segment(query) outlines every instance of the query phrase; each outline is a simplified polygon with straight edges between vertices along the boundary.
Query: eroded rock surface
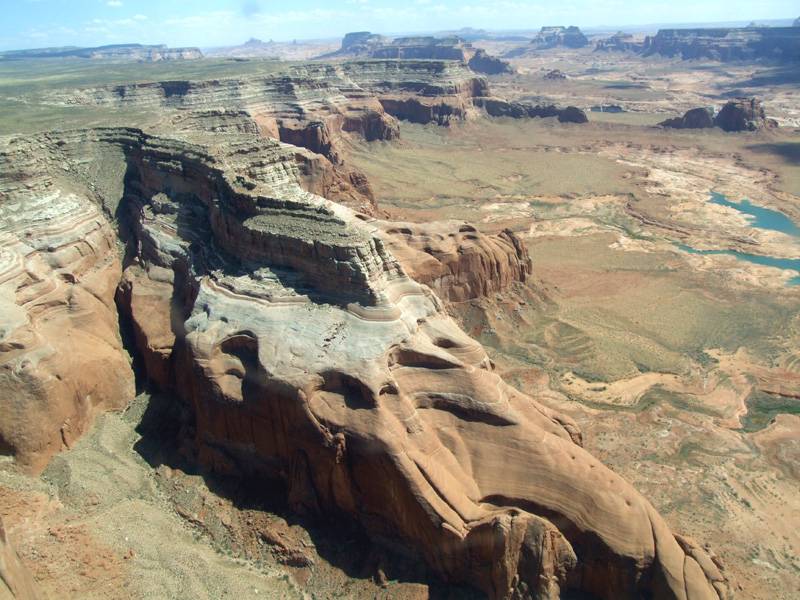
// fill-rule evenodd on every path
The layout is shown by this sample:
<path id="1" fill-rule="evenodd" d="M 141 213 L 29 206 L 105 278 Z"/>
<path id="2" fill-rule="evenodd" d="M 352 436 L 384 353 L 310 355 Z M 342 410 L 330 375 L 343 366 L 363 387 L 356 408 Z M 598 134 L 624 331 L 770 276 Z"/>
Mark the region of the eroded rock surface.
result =
<path id="1" fill-rule="evenodd" d="M 473 299 L 505 290 L 514 282 L 524 282 L 531 273 L 532 263 L 524 244 L 513 232 L 507 229 L 494 237 L 478 232 L 475 227 L 467 223 L 454 221 L 445 221 L 426 224 L 418 224 L 391 222 L 381 222 L 379 226 L 389 248 L 411 278 L 431 287 L 442 300 L 457 302 Z"/>
<path id="2" fill-rule="evenodd" d="M 505 261 L 525 269 L 525 254 L 510 234 L 493 239 L 470 239 L 474 231 L 430 244 L 423 231 L 386 238 L 375 223 L 358 218 L 352 211 L 303 190 L 292 149 L 276 141 L 247 135 L 195 136 L 193 142 L 154 137 L 132 129 L 101 129 L 50 136 L 6 143 L 47 146 L 47 165 L 35 164 L 37 172 L 67 168 L 65 177 L 52 179 L 51 192 L 73 189 L 76 204 L 88 212 L 100 204 L 118 215 L 128 253 L 119 298 L 150 377 L 185 400 L 194 419 L 183 431 L 192 440 L 197 461 L 216 471 L 284 481 L 294 510 L 352 518 L 374 536 L 415 549 L 447 580 L 468 582 L 495 598 L 556 598 L 567 589 L 583 590 L 603 598 L 724 598 L 728 586 L 714 561 L 692 541 L 673 535 L 653 507 L 630 486 L 580 447 L 581 436 L 574 423 L 507 385 L 495 373 L 483 348 L 464 334 L 446 314 L 435 292 L 411 279 L 390 247 L 404 242 L 442 263 L 430 283 L 451 295 L 483 292 L 472 276 L 473 256 L 490 255 L 489 270 Z M 42 189 L 26 189 L 13 197 L 18 209 L 37 215 Z M 98 343 L 93 339 L 71 347 L 73 356 L 87 352 Z M 21 161 L 11 181 L 25 180 L 26 165 Z M 466 251 L 467 258 L 453 258 L 454 245 Z M 97 162 L 77 160 L 82 156 L 104 157 Z"/>
<path id="3" fill-rule="evenodd" d="M 122 271 L 116 234 L 99 205 L 88 199 L 98 192 L 74 180 L 68 166 L 36 159 L 57 151 L 57 142 L 45 137 L 34 143 L 20 139 L 0 141 L 0 386 L 1 390 L 0 453 L 14 456 L 18 463 L 34 470 L 43 468 L 50 456 L 75 440 L 90 426 L 96 412 L 124 407 L 134 394 L 133 374 L 120 339 L 114 293 Z M 86 168 L 103 167 L 99 162 Z"/>
<path id="4" fill-rule="evenodd" d="M 37 600 L 41 598 L 34 580 L 29 572 L 20 561 L 7 536 L 2 520 L 0 518 L 0 600 Z"/>

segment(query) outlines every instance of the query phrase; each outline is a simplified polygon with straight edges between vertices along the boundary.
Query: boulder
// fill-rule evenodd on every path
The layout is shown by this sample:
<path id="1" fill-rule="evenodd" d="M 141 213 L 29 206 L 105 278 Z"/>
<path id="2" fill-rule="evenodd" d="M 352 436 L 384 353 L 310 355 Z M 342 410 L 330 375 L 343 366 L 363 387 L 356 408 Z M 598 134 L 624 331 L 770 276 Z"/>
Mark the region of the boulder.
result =
<path id="1" fill-rule="evenodd" d="M 714 127 L 713 110 L 706 108 L 695 108 L 688 111 L 681 117 L 670 118 L 658 124 L 661 126 L 669 128 L 682 129 L 695 129 L 710 128 Z"/>
<path id="2" fill-rule="evenodd" d="M 776 127 L 777 123 L 773 120 L 766 117 L 765 111 L 760 101 L 755 98 L 737 98 L 726 103 L 714 119 L 714 125 L 728 132 L 755 131 L 763 129 Z"/>

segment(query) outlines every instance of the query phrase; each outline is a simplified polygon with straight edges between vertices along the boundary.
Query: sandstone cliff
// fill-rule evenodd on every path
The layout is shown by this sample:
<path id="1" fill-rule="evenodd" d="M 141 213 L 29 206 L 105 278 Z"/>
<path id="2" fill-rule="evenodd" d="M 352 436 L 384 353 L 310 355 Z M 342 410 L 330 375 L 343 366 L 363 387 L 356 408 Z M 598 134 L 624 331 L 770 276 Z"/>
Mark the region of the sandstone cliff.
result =
<path id="1" fill-rule="evenodd" d="M 100 208 L 85 197 L 98 192 L 73 181 L 66 162 L 60 165 L 37 162 L 35 156 L 56 151 L 56 142 L 44 137 L 33 147 L 25 139 L 0 142 L 0 388 L 3 392 L 0 426 L 0 453 L 15 456 L 19 464 L 37 470 L 43 467 L 52 454 L 72 444 L 90 425 L 97 411 L 125 407 L 134 394 L 133 375 L 120 339 L 114 293 L 121 274 L 121 263 L 114 230 Z M 90 169 L 104 164 L 100 160 Z"/>
<path id="2" fill-rule="evenodd" d="M 531 273 L 531 260 L 523 243 L 513 232 L 507 230 L 494 237 L 479 232 L 471 224 L 455 222 L 436 222 L 424 225 L 407 223 L 383 222 L 378 225 L 389 249 L 397 259 L 411 278 L 430 287 L 444 300 L 458 302 L 485 296 L 505 290 L 514 282 L 524 282 Z"/>
<path id="3" fill-rule="evenodd" d="M 117 214 L 128 251 L 119 299 L 150 377 L 185 400 L 194 419 L 184 432 L 193 442 L 198 462 L 219 471 L 284 482 L 294 509 L 352 519 L 378 539 L 390 539 L 420 553 L 444 578 L 474 584 L 493 598 L 556 598 L 565 590 L 581 590 L 603 598 L 724 598 L 727 586 L 715 563 L 694 543 L 671 533 L 649 502 L 580 447 L 580 433 L 572 422 L 505 384 L 494 374 L 486 353 L 447 316 L 432 289 L 410 279 L 389 246 L 403 243 L 441 263 L 419 274 L 454 299 L 485 291 L 471 274 L 479 270 L 528 269 L 524 251 L 509 233 L 491 241 L 465 229 L 451 238 L 427 242 L 437 228 L 386 233 L 346 209 L 303 190 L 291 147 L 251 135 L 229 135 L 223 145 L 212 135 L 189 142 L 149 136 L 133 129 L 103 129 L 6 142 L 23 155 L 42 144 L 48 148 L 47 164 L 19 165 L 5 183 L 26 180 L 31 169 L 48 175 L 66 167 L 64 178 L 51 176 L 50 193 L 70 188 L 84 213 L 100 205 Z M 9 203 L 28 214 L 41 214 L 42 191 L 22 185 Z M 93 353 L 104 334 L 73 339 L 69 354 L 77 358 Z M 33 359 L 37 348 L 9 345 L 2 353 Z M 119 397 L 117 390 L 97 389 L 91 400 L 99 404 Z M 26 307 L 18 298 L 7 312 L 24 321 Z M 40 403 L 59 402 L 57 396 L 42 396 Z M 118 369 L 103 366 L 103 380 Z M 60 244 L 50 244 L 48 252 L 57 255 Z M 467 257 L 453 257 L 456 244 Z"/>

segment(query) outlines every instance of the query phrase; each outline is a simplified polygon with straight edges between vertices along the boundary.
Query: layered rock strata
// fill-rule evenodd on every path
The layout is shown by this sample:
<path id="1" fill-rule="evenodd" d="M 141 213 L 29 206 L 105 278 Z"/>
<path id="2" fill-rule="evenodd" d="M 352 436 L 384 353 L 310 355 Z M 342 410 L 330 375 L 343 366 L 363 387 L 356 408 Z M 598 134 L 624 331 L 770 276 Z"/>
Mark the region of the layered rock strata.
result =
<path id="1" fill-rule="evenodd" d="M 493 598 L 557 598 L 567 590 L 580 590 L 604 598 L 725 598 L 727 585 L 714 561 L 692 541 L 673 535 L 653 507 L 628 484 L 582 449 L 580 433 L 573 422 L 505 384 L 495 373 L 483 348 L 464 334 L 445 313 L 437 294 L 409 277 L 389 246 L 403 242 L 441 262 L 430 283 L 456 298 L 484 292 L 469 274 L 479 268 L 472 258 L 443 259 L 453 248 L 491 247 L 492 260 L 480 269 L 498 269 L 506 262 L 525 265 L 524 251 L 509 233 L 489 242 L 465 229 L 449 241 L 425 242 L 433 230 L 393 233 L 303 189 L 291 149 L 275 141 L 244 135 L 220 145 L 156 138 L 130 128 L 69 133 L 9 143 L 47 146 L 48 165 L 18 163 L 4 190 L 25 179 L 29 170 L 48 173 L 65 167 L 68 178 L 54 180 L 49 191 L 75 189 L 75 202 L 89 211 L 98 205 L 117 213 L 129 254 L 118 296 L 150 377 L 185 400 L 194 419 L 184 432 L 192 437 L 198 461 L 214 470 L 285 482 L 293 509 L 355 520 L 374 536 L 416 550 L 446 579 L 471 583 Z M 26 187 L 11 203 L 26 213 L 42 213 L 42 192 Z M 74 340 L 70 354 L 85 355 L 98 340 Z"/>
<path id="2" fill-rule="evenodd" d="M 35 157 L 58 151 L 54 141 L 44 138 L 34 143 L 19 138 L 0 142 L 0 381 L 2 413 L 0 420 L 0 453 L 14 456 L 19 464 L 36 471 L 44 466 L 51 455 L 72 443 L 90 426 L 97 412 L 126 406 L 134 394 L 133 374 L 120 339 L 114 293 L 121 274 L 121 261 L 114 230 L 100 207 L 86 198 L 95 191 L 74 184 L 67 167 L 41 161 Z"/>
<path id="3" fill-rule="evenodd" d="M 345 163 L 341 146 L 343 134 L 358 135 L 369 141 L 395 139 L 399 134 L 397 119 L 446 125 L 453 119 L 465 119 L 473 108 L 473 97 L 488 95 L 488 84 L 464 65 L 451 61 L 388 61 L 354 61 L 336 64 L 310 64 L 268 76 L 206 81 L 163 81 L 57 91 L 29 100 L 46 104 L 107 106 L 119 108 L 172 109 L 176 114 L 169 127 L 181 131 L 203 130 L 218 133 L 260 133 L 324 156 L 331 165 L 326 165 L 310 156 L 299 153 L 298 158 L 306 167 L 313 190 L 368 214 L 375 213 L 374 197 L 364 175 Z"/>
<path id="4" fill-rule="evenodd" d="M 453 302 L 459 302 L 486 296 L 503 291 L 515 282 L 525 282 L 531 273 L 532 267 L 531 259 L 522 241 L 511 230 L 506 230 L 495 236 L 485 235 L 468 223 L 452 221 L 418 224 L 391 222 L 380 222 L 379 227 L 387 246 L 411 278 L 432 288 L 441 299 Z"/>
<path id="5" fill-rule="evenodd" d="M 645 55 L 678 56 L 684 59 L 709 59 L 723 61 L 740 61 L 762 59 L 772 61 L 795 62 L 800 61 L 800 30 L 794 27 L 749 27 L 743 28 L 673 29 L 660 29 L 655 36 L 647 36 L 642 49 Z"/>

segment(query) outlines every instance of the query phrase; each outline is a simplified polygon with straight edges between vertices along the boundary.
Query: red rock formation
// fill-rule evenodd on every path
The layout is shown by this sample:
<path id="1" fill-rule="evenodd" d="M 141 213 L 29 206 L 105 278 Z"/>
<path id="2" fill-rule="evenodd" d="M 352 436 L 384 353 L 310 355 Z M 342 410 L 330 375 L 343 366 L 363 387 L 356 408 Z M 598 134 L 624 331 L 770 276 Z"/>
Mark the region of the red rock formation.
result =
<path id="1" fill-rule="evenodd" d="M 373 535 L 415 549 L 447 580 L 471 582 L 493 598 L 558 598 L 563 590 L 576 589 L 607 599 L 651 597 L 686 600 L 726 598 L 726 583 L 713 561 L 693 542 L 673 535 L 649 502 L 580 447 L 580 434 L 573 422 L 506 385 L 493 373 L 485 351 L 456 327 L 431 292 L 408 279 L 370 223 L 362 222 L 345 209 L 304 194 L 286 178 L 248 177 L 252 164 L 274 164 L 273 174 L 287 173 L 277 146 L 225 151 L 182 147 L 179 143 L 126 134 L 120 138 L 133 165 L 126 180 L 140 265 L 127 272 L 135 291 L 140 279 L 168 280 L 157 273 L 171 266 L 175 274 L 171 294 L 154 294 L 180 318 L 153 331 L 143 323 L 148 317 L 148 303 L 131 301 L 132 316 L 144 335 L 176 336 L 170 359 L 174 390 L 188 402 L 195 420 L 191 430 L 199 461 L 215 470 L 284 482 L 294 510 L 354 519 Z M 475 259 L 448 260 L 445 242 L 439 255 L 440 288 L 454 294 L 478 293 L 471 273 L 490 254 L 489 266 L 525 252 L 511 238 L 475 240 L 464 230 L 457 247 L 475 249 Z M 219 247 L 236 260 L 228 266 L 222 255 L 205 258 L 200 248 Z M 387 234 L 399 245 L 405 235 L 422 244 L 422 233 Z M 182 192 L 162 201 L 159 195 L 181 183 Z M 162 346 L 145 340 L 148 349 Z"/>
<path id="2" fill-rule="evenodd" d="M 440 298 L 454 303 L 489 295 L 504 290 L 516 281 L 524 282 L 531 273 L 531 260 L 521 240 L 511 230 L 506 230 L 495 236 L 482 234 L 469 224 L 450 221 L 424 224 L 385 222 L 379 224 L 389 249 L 398 260 L 411 278 L 434 289 Z"/>
<path id="3" fill-rule="evenodd" d="M 106 218 L 95 205 L 74 194 L 75 186 L 62 187 L 45 171 L 56 165 L 32 162 L 42 146 L 34 151 L 28 143 L 17 139 L 0 148 L 0 356 L 0 453 L 14 456 L 18 464 L 34 471 L 44 467 L 51 455 L 72 444 L 90 426 L 97 412 L 125 407 L 134 395 L 133 375 L 119 335 L 114 293 L 122 272 L 115 235 Z M 70 168 L 64 162 L 58 170 Z"/>

